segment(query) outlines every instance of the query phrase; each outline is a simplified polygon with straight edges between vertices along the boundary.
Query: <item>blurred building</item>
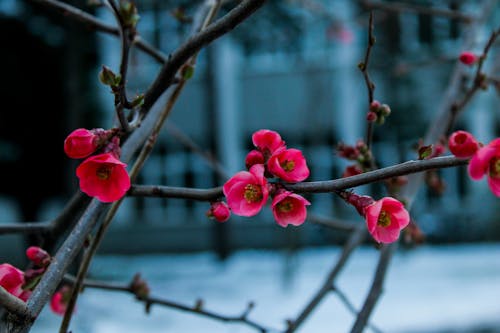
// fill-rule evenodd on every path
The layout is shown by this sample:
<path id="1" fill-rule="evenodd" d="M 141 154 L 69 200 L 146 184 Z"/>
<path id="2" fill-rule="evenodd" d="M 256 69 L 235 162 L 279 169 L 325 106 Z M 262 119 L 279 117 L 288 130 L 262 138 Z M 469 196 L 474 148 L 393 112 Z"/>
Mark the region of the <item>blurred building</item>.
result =
<path id="1" fill-rule="evenodd" d="M 334 148 L 340 141 L 351 145 L 365 136 L 365 116 L 368 98 L 364 79 L 356 65 L 363 60 L 366 48 L 368 15 L 362 1 L 273 1 L 256 16 L 200 53 L 194 78 L 188 83 L 139 179 L 138 183 L 207 188 L 221 185 L 226 177 L 216 173 L 202 157 L 180 141 L 179 137 L 187 136 L 204 151 L 213 154 L 223 165 L 227 176 L 244 168 L 244 157 L 251 148 L 251 134 L 258 129 L 267 128 L 278 131 L 290 147 L 302 149 L 311 169 L 310 181 L 339 178 L 348 162 L 338 157 Z M 375 98 L 391 106 L 392 112 L 385 125 L 375 127 L 374 152 L 380 166 L 387 166 L 417 157 L 415 148 L 440 105 L 468 26 L 460 19 L 407 12 L 375 11 L 375 33 L 377 40 L 370 61 L 369 72 L 376 85 Z M 267 208 L 254 218 L 232 217 L 229 222 L 221 225 L 205 218 L 208 203 L 171 199 L 127 198 L 101 250 L 127 252 L 216 250 L 223 255 L 232 249 L 244 247 L 294 247 L 336 243 L 345 235 L 308 223 L 299 228 L 279 228 Z M 101 34 L 94 35 L 75 24 L 64 25 L 57 13 L 50 22 L 33 27 L 37 20 L 44 20 L 44 10 L 16 1 L 3 1 L 0 22 L 16 19 L 47 44 L 55 43 L 62 53 L 61 90 L 66 91 L 60 111 L 64 135 L 58 136 L 61 146 L 65 135 L 75 127 L 110 127 L 113 123 L 113 97 L 108 88 L 100 85 L 97 78 L 101 65 L 118 68 L 120 44 L 114 37 Z M 422 186 L 412 212 L 412 216 L 431 241 L 453 241 L 499 239 L 500 233 L 497 198 L 490 194 L 485 182 L 474 182 L 467 177 L 465 167 L 438 171 L 447 186 L 442 196 Z M 183 11 L 189 19 L 196 10 L 188 5 L 176 7 L 171 2 L 150 0 L 138 3 L 141 18 L 138 27 L 140 35 L 168 54 L 189 35 L 189 26 L 174 18 L 171 10 Z M 486 143 L 499 133 L 498 110 L 498 95 L 490 89 L 477 97 L 458 120 L 455 128 L 469 130 Z M 160 66 L 150 56 L 133 49 L 128 80 L 129 97 L 144 92 Z M 352 209 L 331 194 L 308 195 L 311 204 L 309 213 L 362 222 Z M 425 5 L 477 15 L 479 7 L 475 1 L 413 1 L 418 5 Z M 62 195 L 44 203 L 45 210 L 39 214 L 51 218 L 64 201 Z M 478 34 L 475 51 L 481 51 L 493 26 L 489 23 Z M 71 165 L 61 182 L 76 190 L 76 184 L 72 175 L 75 165 Z M 92 9 L 99 18 L 113 24 L 113 17 L 103 8 Z M 360 187 L 361 192 L 383 195 L 380 185 Z M 498 5 L 491 22 L 499 21 Z M 13 193 L 5 193 L 5 202 L 11 202 Z M 59 42 L 49 41 L 59 34 Z"/>

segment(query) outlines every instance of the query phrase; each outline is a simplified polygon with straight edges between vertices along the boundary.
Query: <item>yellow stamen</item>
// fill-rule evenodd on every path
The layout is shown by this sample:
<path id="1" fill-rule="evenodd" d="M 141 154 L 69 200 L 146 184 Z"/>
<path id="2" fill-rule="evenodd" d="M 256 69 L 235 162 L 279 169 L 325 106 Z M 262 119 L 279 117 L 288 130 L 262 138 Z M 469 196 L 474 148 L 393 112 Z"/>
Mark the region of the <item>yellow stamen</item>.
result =
<path id="1" fill-rule="evenodd" d="M 290 212 L 293 208 L 293 203 L 290 201 L 292 200 L 285 200 L 281 202 L 277 205 L 278 210 L 285 213 Z"/>
<path id="2" fill-rule="evenodd" d="M 283 169 L 287 172 L 293 171 L 295 166 L 295 164 L 293 160 L 286 160 L 281 163 L 280 164 Z"/>
<path id="3" fill-rule="evenodd" d="M 247 184 L 245 187 L 244 196 L 245 200 L 249 203 L 257 202 L 261 201 L 263 197 L 262 190 L 260 187 L 254 184 Z"/>
<path id="4" fill-rule="evenodd" d="M 490 161 L 489 170 L 489 174 L 491 177 L 500 178 L 500 158 L 496 157 Z"/>
<path id="5" fill-rule="evenodd" d="M 381 211 L 379 216 L 378 218 L 377 225 L 383 227 L 388 227 L 391 223 L 391 218 L 389 214 L 385 211 Z"/>
<path id="6" fill-rule="evenodd" d="M 110 168 L 106 166 L 102 166 L 96 170 L 96 174 L 99 179 L 102 180 L 107 180 L 110 176 L 111 172 L 111 168 Z"/>

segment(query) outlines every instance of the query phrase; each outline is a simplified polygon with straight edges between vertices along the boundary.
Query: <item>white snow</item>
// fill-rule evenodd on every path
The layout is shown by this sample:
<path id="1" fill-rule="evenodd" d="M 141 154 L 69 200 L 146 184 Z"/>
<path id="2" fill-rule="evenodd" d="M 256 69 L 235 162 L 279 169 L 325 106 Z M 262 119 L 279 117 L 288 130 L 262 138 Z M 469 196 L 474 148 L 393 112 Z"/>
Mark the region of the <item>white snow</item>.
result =
<path id="1" fill-rule="evenodd" d="M 226 262 L 220 262 L 212 253 L 168 255 L 118 256 L 99 256 L 94 260 L 91 272 L 94 279 L 128 282 L 137 271 L 150 283 L 152 295 L 193 306 L 198 298 L 203 298 L 205 309 L 228 315 L 240 315 L 250 300 L 256 302 L 250 318 L 264 325 L 283 331 L 285 319 L 294 317 L 309 300 L 325 278 L 341 251 L 336 247 L 302 249 L 292 255 L 275 251 L 248 250 L 236 252 Z M 493 324 L 500 328 L 500 244 L 425 246 L 411 250 L 398 249 L 389 270 L 384 291 L 370 321 L 384 332 L 436 332 L 442 329 L 462 330 L 476 325 Z M 71 329 L 74 333 L 163 332 L 244 333 L 257 331 L 241 324 L 229 324 L 159 306 L 153 306 L 150 315 L 145 314 L 144 306 L 126 293 L 87 289 L 80 297 Z M 336 284 L 359 310 L 369 287 L 378 258 L 377 249 L 364 246 L 355 252 L 339 277 Z M 353 322 L 353 316 L 339 300 L 336 294 L 330 293 L 298 332 L 348 332 Z M 46 307 L 31 331 L 36 333 L 57 332 L 61 318 Z"/>

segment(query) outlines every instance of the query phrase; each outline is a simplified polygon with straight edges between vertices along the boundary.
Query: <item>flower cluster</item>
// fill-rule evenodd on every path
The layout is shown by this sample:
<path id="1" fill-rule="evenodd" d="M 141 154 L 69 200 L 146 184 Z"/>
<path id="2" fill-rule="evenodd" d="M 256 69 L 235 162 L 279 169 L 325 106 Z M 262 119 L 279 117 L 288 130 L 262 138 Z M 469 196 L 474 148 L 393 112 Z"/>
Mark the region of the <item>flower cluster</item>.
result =
<path id="1" fill-rule="evenodd" d="M 489 188 L 495 196 L 500 197 L 500 138 L 496 138 L 486 145 L 482 146 L 474 137 L 473 135 L 465 131 L 457 131 L 450 135 L 449 142 L 449 149 L 454 155 L 460 158 L 470 158 L 468 169 L 470 177 L 474 180 L 481 180 L 486 174 Z"/>
<path id="2" fill-rule="evenodd" d="M 76 169 L 76 174 L 79 179 L 79 185 L 81 190 L 88 195 L 97 198 L 103 202 L 113 202 L 118 200 L 123 197 L 130 187 L 130 179 L 126 169 L 126 164 L 119 160 L 120 154 L 120 142 L 115 130 L 94 129 L 90 130 L 79 128 L 70 133 L 64 142 L 64 151 L 68 157 L 77 159 L 86 158 Z M 92 155 L 97 152 L 99 154 Z"/>
<path id="3" fill-rule="evenodd" d="M 366 144 L 363 140 L 358 140 L 354 146 L 348 145 L 342 142 L 339 143 L 336 148 L 338 156 L 356 163 L 348 166 L 347 166 L 342 175 L 342 177 L 348 177 L 360 174 L 367 171 L 371 169 L 372 160 L 372 156 L 371 152 Z"/>
<path id="4" fill-rule="evenodd" d="M 385 104 L 381 104 L 379 101 L 375 100 L 374 101 L 370 103 L 369 110 L 366 116 L 366 120 L 369 122 L 376 122 L 381 125 L 385 123 L 385 118 L 389 116 L 391 112 L 389 105 Z"/>
<path id="5" fill-rule="evenodd" d="M 385 197 L 377 201 L 368 196 L 360 196 L 351 192 L 346 192 L 342 195 L 345 200 L 356 208 L 359 214 L 365 217 L 366 225 L 369 232 L 376 241 L 380 243 L 392 243 L 399 239 L 400 231 L 410 224 L 410 215 L 401 202 L 391 197 Z"/>
<path id="6" fill-rule="evenodd" d="M 25 272 L 8 263 L 0 264 L 0 284 L 6 291 L 24 301 L 27 301 L 38 282 L 41 276 L 45 271 L 51 260 L 50 255 L 44 250 L 33 245 L 26 250 L 26 256 L 33 264 L 35 268 L 29 269 Z"/>
<path id="7" fill-rule="evenodd" d="M 288 147 L 277 132 L 263 128 L 252 135 L 252 141 L 255 149 L 249 152 L 244 160 L 248 171 L 239 171 L 223 185 L 223 192 L 227 201 L 227 206 L 224 202 L 213 203 L 207 214 L 220 222 L 226 221 L 229 217 L 231 210 L 235 215 L 251 217 L 259 213 L 270 197 L 272 198 L 271 208 L 275 219 L 278 225 L 285 227 L 290 224 L 297 226 L 304 222 L 307 214 L 305 206 L 310 205 L 309 201 L 297 194 L 286 190 L 277 183 L 269 183 L 267 178 L 276 178 L 289 183 L 296 183 L 305 180 L 310 174 L 305 158 L 300 150 Z"/>
<path id="8" fill-rule="evenodd" d="M 27 300 L 45 272 L 52 259 L 52 258 L 46 251 L 39 247 L 35 246 L 27 247 L 26 255 L 33 265 L 33 268 L 29 268 L 24 272 L 8 263 L 0 264 L 0 286 L 13 295 L 26 302 Z M 57 314 L 64 314 L 71 292 L 70 287 L 63 287 L 53 294 L 50 304 L 51 310 Z"/>

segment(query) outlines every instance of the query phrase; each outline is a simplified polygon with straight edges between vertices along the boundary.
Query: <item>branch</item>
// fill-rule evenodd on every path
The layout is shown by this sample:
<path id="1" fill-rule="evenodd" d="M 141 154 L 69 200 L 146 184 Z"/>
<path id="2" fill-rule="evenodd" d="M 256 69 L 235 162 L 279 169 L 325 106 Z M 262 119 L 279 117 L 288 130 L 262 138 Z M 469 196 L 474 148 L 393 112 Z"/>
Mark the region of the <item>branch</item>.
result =
<path id="1" fill-rule="evenodd" d="M 367 234 L 365 226 L 360 224 L 356 228 L 351 234 L 348 240 L 344 246 L 341 254 L 339 258 L 324 282 L 310 301 L 304 308 L 294 321 L 288 321 L 288 328 L 285 333 L 291 333 L 296 331 L 309 315 L 313 312 L 323 299 L 329 292 L 334 290 L 334 282 L 337 276 L 345 265 L 350 256 L 356 247 L 362 243 Z"/>
<path id="2" fill-rule="evenodd" d="M 1 286 L 0 287 L 0 306 L 4 308 L 11 313 L 22 317 L 26 314 L 27 310 L 27 307 L 25 302 L 9 293 Z"/>
<path id="3" fill-rule="evenodd" d="M 350 232 L 355 230 L 357 226 L 353 223 L 347 221 L 343 221 L 339 219 L 334 219 L 327 217 L 314 214 L 308 214 L 307 219 L 312 223 L 324 226 L 331 228 Z"/>
<path id="4" fill-rule="evenodd" d="M 120 32 L 118 28 L 107 24 L 84 11 L 72 6 L 57 0 L 30 0 L 30 1 L 50 7 L 57 10 L 63 14 L 64 16 L 85 24 L 88 28 L 113 35 L 119 38 Z M 138 36 L 136 36 L 133 42 L 140 50 L 151 56 L 160 63 L 166 63 L 167 57 L 160 51 L 155 48 L 150 44 Z"/>
<path id="5" fill-rule="evenodd" d="M 251 15 L 264 4 L 267 0 L 245 0 L 223 17 L 200 32 L 192 37 L 175 51 L 164 65 L 161 70 L 158 76 L 146 93 L 145 92 L 144 103 L 141 112 L 144 115 L 164 92 L 172 83 L 178 70 L 189 58 L 211 42 L 232 30 L 239 24 Z"/>
<path id="6" fill-rule="evenodd" d="M 133 284 L 129 283 L 128 285 L 85 279 L 82 285 L 87 288 L 92 288 L 110 291 L 114 291 L 125 292 L 134 295 L 137 300 L 145 304 L 147 312 L 152 305 L 159 305 L 202 316 L 224 322 L 230 322 L 244 324 L 264 333 L 272 330 L 252 320 L 248 319 L 249 312 L 253 308 L 253 304 L 251 302 L 248 306 L 240 315 L 230 316 L 217 313 L 213 311 L 203 309 L 199 302 L 193 306 L 186 305 L 176 302 L 157 297 L 147 296 L 140 296 L 133 288 Z M 68 274 L 64 276 L 64 281 L 73 285 L 76 283 L 76 278 Z"/>
<path id="7" fill-rule="evenodd" d="M 425 15 L 446 17 L 454 19 L 458 19 L 463 21 L 466 23 L 471 23 L 475 18 L 472 16 L 468 15 L 456 10 L 451 10 L 436 8 L 430 8 L 427 6 L 422 6 L 409 3 L 395 2 L 391 1 L 390 3 L 379 1 L 361 0 L 360 2 L 362 6 L 368 9 L 379 9 L 385 11 L 400 13 L 401 12 L 411 12 Z"/>
<path id="8" fill-rule="evenodd" d="M 392 166 L 371 171 L 361 174 L 349 177 L 332 180 L 323 181 L 305 182 L 294 184 L 282 184 L 286 189 L 298 193 L 328 193 L 351 188 L 371 183 L 398 176 L 421 172 L 426 170 L 444 168 L 465 165 L 468 163 L 468 159 L 461 159 L 451 156 L 439 157 L 426 160 L 413 160 Z M 133 185 L 127 194 L 131 196 L 188 199 L 203 201 L 213 201 L 223 196 L 222 187 L 206 189 L 199 189 L 180 187 L 153 185 Z"/>
<path id="9" fill-rule="evenodd" d="M 372 284 L 363 306 L 357 317 L 355 322 L 351 330 L 351 333 L 362 333 L 374 308 L 382 291 L 383 284 L 390 260 L 397 247 L 397 242 L 387 245 L 383 245 Z"/>

